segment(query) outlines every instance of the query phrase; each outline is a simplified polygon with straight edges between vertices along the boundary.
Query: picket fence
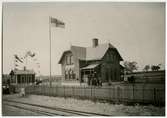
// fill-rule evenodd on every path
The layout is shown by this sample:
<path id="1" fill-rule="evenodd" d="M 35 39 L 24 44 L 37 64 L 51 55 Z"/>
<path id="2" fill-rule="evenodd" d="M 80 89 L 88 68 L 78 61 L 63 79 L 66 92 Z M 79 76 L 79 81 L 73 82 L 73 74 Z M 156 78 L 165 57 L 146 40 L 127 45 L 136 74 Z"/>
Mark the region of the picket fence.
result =
<path id="1" fill-rule="evenodd" d="M 139 87 L 132 85 L 128 85 L 130 86 L 119 86 L 101 87 L 92 87 L 94 86 L 89 87 L 75 86 L 56 86 L 52 87 L 46 86 L 27 86 L 25 90 L 26 92 L 26 94 L 32 94 L 49 96 L 62 97 L 70 97 L 87 99 L 96 100 L 104 100 L 118 103 L 122 102 L 129 103 L 143 103 L 147 104 L 164 105 L 165 103 L 165 89 L 161 88 L 149 88 Z"/>

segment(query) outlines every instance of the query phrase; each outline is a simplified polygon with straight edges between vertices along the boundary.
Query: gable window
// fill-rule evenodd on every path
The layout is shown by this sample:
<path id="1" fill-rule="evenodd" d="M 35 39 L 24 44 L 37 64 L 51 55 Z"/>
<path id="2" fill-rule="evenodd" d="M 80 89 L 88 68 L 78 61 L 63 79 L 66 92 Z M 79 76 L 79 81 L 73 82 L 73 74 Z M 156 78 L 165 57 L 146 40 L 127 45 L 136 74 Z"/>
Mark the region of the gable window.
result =
<path id="1" fill-rule="evenodd" d="M 66 64 L 69 65 L 70 63 L 70 56 L 66 56 Z"/>
<path id="2" fill-rule="evenodd" d="M 72 54 L 70 57 L 70 64 L 73 64 L 74 63 L 73 56 Z"/>
<path id="3" fill-rule="evenodd" d="M 70 62 L 70 58 L 71 57 L 67 56 L 67 63 L 69 66 Z"/>
<path id="4" fill-rule="evenodd" d="M 67 56 L 66 57 L 66 63 L 67 65 L 71 65 L 74 64 L 73 55 L 69 55 Z"/>

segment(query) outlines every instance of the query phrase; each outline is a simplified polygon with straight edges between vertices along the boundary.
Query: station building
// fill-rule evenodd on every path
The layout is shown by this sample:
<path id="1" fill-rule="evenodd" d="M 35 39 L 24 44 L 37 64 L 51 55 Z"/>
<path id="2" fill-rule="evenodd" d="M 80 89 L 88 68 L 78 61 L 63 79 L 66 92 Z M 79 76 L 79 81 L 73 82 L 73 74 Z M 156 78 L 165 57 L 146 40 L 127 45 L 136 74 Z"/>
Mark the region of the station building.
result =
<path id="1" fill-rule="evenodd" d="M 92 39 L 93 45 L 90 47 L 86 47 L 72 46 L 71 45 L 70 50 L 64 51 L 59 61 L 59 64 L 61 64 L 62 70 L 62 77 L 64 81 L 77 81 L 81 83 L 88 83 L 90 78 L 88 77 L 95 76 L 103 83 L 107 83 L 105 82 L 111 83 L 114 81 L 121 81 L 121 68 L 120 61 L 123 61 L 123 59 L 116 48 L 111 44 L 110 43 L 100 44 L 98 43 L 98 39 L 96 38 L 94 39 Z"/>

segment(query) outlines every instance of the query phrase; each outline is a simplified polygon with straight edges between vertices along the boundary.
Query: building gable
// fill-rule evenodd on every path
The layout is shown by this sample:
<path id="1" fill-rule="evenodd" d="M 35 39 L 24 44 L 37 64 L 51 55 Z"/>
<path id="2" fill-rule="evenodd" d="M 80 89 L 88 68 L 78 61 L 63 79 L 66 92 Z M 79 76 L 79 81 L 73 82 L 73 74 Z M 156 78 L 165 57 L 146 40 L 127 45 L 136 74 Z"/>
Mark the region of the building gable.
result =
<path id="1" fill-rule="evenodd" d="M 69 59 L 66 59 L 67 57 L 73 55 L 71 51 L 69 50 L 67 51 L 65 51 L 62 55 L 60 59 L 59 64 L 61 64 L 65 61 Z"/>
<path id="2" fill-rule="evenodd" d="M 113 63 L 121 61 L 120 60 L 120 59 L 119 55 L 116 50 L 112 48 L 108 48 L 108 49 L 102 59 L 107 62 L 109 63 Z"/>

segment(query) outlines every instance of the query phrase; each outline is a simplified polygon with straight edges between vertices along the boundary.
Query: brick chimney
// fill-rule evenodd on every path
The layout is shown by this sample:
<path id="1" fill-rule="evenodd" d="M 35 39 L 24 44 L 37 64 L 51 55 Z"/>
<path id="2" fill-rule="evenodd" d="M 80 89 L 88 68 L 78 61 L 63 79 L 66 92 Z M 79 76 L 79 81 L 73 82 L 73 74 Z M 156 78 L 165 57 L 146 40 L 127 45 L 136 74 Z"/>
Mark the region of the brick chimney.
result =
<path id="1" fill-rule="evenodd" d="M 92 39 L 93 44 L 93 48 L 97 47 L 98 45 L 98 40 L 99 39 L 96 38 Z"/>

